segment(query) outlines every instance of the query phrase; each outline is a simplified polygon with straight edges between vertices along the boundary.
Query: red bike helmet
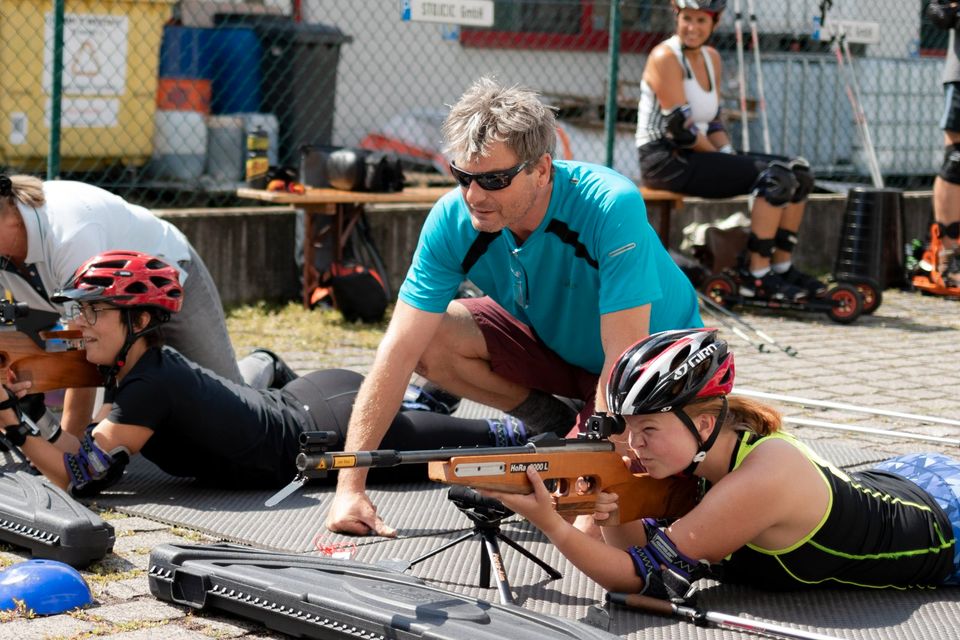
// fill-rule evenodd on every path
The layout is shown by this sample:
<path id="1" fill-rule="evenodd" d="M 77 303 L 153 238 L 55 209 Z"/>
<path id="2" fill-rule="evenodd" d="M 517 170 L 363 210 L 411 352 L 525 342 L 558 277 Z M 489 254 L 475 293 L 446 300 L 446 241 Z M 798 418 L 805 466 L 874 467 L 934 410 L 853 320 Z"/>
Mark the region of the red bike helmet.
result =
<path id="1" fill-rule="evenodd" d="M 673 412 L 693 434 L 698 444 L 698 451 L 685 473 L 691 474 L 713 444 L 726 417 L 727 410 L 726 397 L 733 388 L 735 373 L 733 353 L 728 351 L 726 342 L 718 338 L 716 329 L 688 329 L 659 332 L 644 338 L 626 350 L 618 359 L 611 370 L 606 389 L 608 406 L 613 413 L 621 416 Z M 722 397 L 724 402 L 711 435 L 704 441 L 690 417 L 683 411 L 683 407 L 694 399 Z"/>
<path id="2" fill-rule="evenodd" d="M 183 302 L 183 289 L 179 281 L 179 271 L 162 260 L 142 252 L 115 250 L 102 253 L 88 260 L 78 268 L 71 282 L 72 288 L 56 292 L 51 300 L 58 303 L 70 301 L 81 302 L 106 301 L 118 307 L 154 307 L 173 313 L 179 312 Z"/>

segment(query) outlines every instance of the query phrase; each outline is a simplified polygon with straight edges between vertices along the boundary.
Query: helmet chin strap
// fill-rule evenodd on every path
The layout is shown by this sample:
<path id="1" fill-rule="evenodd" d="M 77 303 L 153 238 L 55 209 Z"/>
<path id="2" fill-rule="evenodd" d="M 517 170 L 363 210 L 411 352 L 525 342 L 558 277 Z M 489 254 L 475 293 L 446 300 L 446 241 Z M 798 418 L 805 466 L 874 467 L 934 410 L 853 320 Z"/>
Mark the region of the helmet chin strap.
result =
<path id="1" fill-rule="evenodd" d="M 159 329 L 160 323 L 149 325 L 141 331 L 135 332 L 133 325 L 133 309 L 122 309 L 122 314 L 126 320 L 127 332 L 124 342 L 117 354 L 114 364 L 108 367 L 103 365 L 99 367 L 100 371 L 104 378 L 104 383 L 105 387 L 110 388 L 115 386 L 117 381 L 116 376 L 126 363 L 126 358 L 129 351 L 137 340 L 141 337 Z"/>
<path id="2" fill-rule="evenodd" d="M 691 419 L 682 408 L 677 408 L 673 412 L 695 437 L 698 445 L 698 449 L 691 462 L 683 471 L 681 475 L 688 476 L 693 476 L 694 472 L 698 466 L 705 458 L 707 453 L 711 448 L 719 435 L 721 428 L 725 421 L 728 411 L 728 404 L 726 396 L 722 396 L 722 406 L 709 436 L 705 441 L 702 439 L 698 430 Z"/>

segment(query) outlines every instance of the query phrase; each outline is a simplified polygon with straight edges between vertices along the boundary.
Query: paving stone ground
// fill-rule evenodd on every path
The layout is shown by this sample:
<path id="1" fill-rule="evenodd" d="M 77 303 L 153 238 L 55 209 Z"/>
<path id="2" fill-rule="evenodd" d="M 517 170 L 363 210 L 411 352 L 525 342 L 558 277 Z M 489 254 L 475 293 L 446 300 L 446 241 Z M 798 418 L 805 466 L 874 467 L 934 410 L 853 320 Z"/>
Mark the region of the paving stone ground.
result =
<path id="1" fill-rule="evenodd" d="M 852 325 L 839 325 L 820 315 L 792 313 L 785 316 L 734 309 L 753 327 L 772 337 L 778 345 L 766 344 L 762 351 L 755 346 L 763 340 L 749 327 L 738 325 L 756 345 L 737 336 L 717 318 L 705 313 L 706 324 L 719 327 L 736 352 L 737 388 L 855 405 L 860 407 L 960 419 L 960 368 L 955 350 L 960 343 L 960 302 L 888 290 L 880 307 L 872 316 L 865 316 Z M 140 518 L 106 512 L 118 535 L 114 552 L 85 573 L 94 594 L 96 605 L 82 611 L 54 617 L 10 620 L 0 624 L 0 640 L 38 640 L 48 638 L 83 638 L 191 640 L 206 638 L 284 638 L 252 624 L 162 603 L 150 596 L 145 571 L 151 547 L 160 543 L 214 541 L 207 536 Z M 888 430 L 892 434 L 872 435 L 810 427 L 790 427 L 807 439 L 823 439 L 878 450 L 890 455 L 934 450 L 959 456 L 960 427 L 902 418 L 883 417 L 851 410 L 824 409 L 783 402 L 779 405 L 786 416 Z M 308 352 L 282 354 L 298 372 L 337 366 L 366 372 L 374 354 L 353 349 L 325 361 Z M 893 433 L 926 435 L 954 439 L 953 443 L 933 443 L 895 437 Z M 0 565 L 27 559 L 26 554 L 7 548 L 0 552 Z M 797 356 L 789 356 L 777 346 L 795 349 Z"/>

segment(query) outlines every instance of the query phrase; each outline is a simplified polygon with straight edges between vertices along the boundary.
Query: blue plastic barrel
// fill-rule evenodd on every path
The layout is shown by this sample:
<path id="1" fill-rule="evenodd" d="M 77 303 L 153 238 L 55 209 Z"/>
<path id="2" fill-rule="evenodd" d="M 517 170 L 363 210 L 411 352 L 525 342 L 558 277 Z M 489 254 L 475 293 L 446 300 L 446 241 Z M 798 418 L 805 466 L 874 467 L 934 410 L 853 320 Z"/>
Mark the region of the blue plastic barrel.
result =
<path id="1" fill-rule="evenodd" d="M 212 29 L 164 25 L 160 52 L 159 77 L 163 78 L 212 79 L 211 55 L 213 52 L 211 39 L 215 31 Z"/>
<path id="2" fill-rule="evenodd" d="M 260 41 L 253 28 L 239 27 L 219 27 L 214 29 L 210 47 L 211 55 L 210 60 L 213 71 L 211 80 L 212 88 L 211 113 L 216 114 L 255 113 L 261 110 L 261 57 L 262 49 Z"/>

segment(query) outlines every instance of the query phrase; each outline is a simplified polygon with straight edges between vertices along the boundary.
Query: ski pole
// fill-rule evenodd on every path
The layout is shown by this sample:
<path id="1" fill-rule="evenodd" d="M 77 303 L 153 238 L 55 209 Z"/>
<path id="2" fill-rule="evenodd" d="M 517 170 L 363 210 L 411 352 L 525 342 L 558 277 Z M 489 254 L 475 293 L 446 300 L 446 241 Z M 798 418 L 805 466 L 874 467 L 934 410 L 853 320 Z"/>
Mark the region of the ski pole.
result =
<path id="1" fill-rule="evenodd" d="M 849 66 L 853 67 L 853 61 L 844 32 L 840 29 L 834 37 L 833 47 L 839 70 L 843 78 L 844 87 L 853 112 L 855 124 L 866 154 L 868 166 L 873 184 L 877 188 L 883 188 L 884 184 L 877 157 L 867 123 L 866 116 L 859 98 L 859 87 L 854 73 L 845 62 L 846 57 L 849 61 Z"/>
<path id="2" fill-rule="evenodd" d="M 740 0 L 734 0 L 735 32 L 738 67 L 739 98 L 740 106 L 741 130 L 741 141 L 742 151 L 747 152 L 750 150 L 748 117 L 747 108 L 744 53 L 742 22 L 742 17 Z"/>
<path id="3" fill-rule="evenodd" d="M 768 400 L 804 405 L 810 407 L 817 407 L 877 415 L 953 426 L 960 426 L 960 420 L 874 408 L 830 401 L 810 399 L 796 396 L 777 394 L 755 390 L 736 388 L 735 393 L 742 395 Z"/>
<path id="4" fill-rule="evenodd" d="M 861 99 L 861 93 L 857 76 L 856 63 L 851 52 L 848 39 L 843 35 L 840 43 L 843 49 L 849 68 L 848 72 L 857 104 L 858 116 L 862 122 L 865 146 L 871 165 L 870 165 L 873 182 L 876 188 L 884 188 L 884 183 L 880 168 L 878 159 Z"/>
<path id="5" fill-rule="evenodd" d="M 954 446 L 960 446 L 960 440 L 949 438 L 891 430 L 836 423 L 820 420 L 795 417 L 791 416 L 784 416 L 783 421 L 789 423 L 805 426 L 835 430 L 861 433 L 936 443 Z"/>
<path id="6" fill-rule="evenodd" d="M 736 326 L 725 317 L 713 309 L 706 307 L 706 311 L 710 312 L 723 326 L 762 353 L 766 351 L 766 345 L 760 341 L 756 341 L 749 337 L 746 333 Z"/>
<path id="7" fill-rule="evenodd" d="M 698 626 L 707 626 L 711 623 L 718 627 L 764 634 L 775 637 L 794 638 L 804 640 L 840 640 L 839 638 L 815 632 L 810 632 L 774 623 L 715 612 L 678 604 L 669 601 L 636 594 L 607 593 L 607 601 L 613 603 L 668 617 L 673 617 L 686 620 Z"/>
<path id="8" fill-rule="evenodd" d="M 782 351 L 789 356 L 794 357 L 798 356 L 798 351 L 791 346 L 785 346 L 781 345 L 772 337 L 750 324 L 739 315 L 731 311 L 715 301 L 708 295 L 698 292 L 698 295 L 704 300 L 708 307 L 733 319 L 742 325 L 772 346 Z"/>
<path id="9" fill-rule="evenodd" d="M 758 106 L 761 118 L 765 154 L 771 154 L 771 149 L 770 134 L 769 130 L 762 69 L 761 65 L 760 50 L 757 21 L 755 11 L 754 0 L 747 0 L 750 27 L 751 31 L 751 40 L 753 51 L 758 97 Z"/>

